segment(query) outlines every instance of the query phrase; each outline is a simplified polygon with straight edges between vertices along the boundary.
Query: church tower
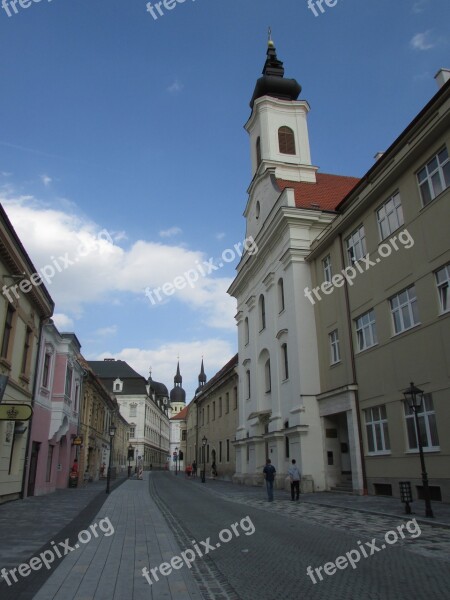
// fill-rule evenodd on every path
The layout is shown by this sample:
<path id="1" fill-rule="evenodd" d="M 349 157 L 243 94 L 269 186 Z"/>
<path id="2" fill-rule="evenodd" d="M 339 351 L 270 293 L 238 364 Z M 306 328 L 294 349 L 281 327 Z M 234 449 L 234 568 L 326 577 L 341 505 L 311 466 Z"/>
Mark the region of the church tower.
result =
<path id="1" fill-rule="evenodd" d="M 180 371 L 179 361 L 178 360 L 176 374 L 174 378 L 174 386 L 170 393 L 170 415 L 171 417 L 177 414 L 185 407 L 186 403 L 186 395 L 185 391 L 182 387 L 182 377 Z"/>
<path id="2" fill-rule="evenodd" d="M 257 179 L 269 169 L 273 171 L 277 179 L 299 182 L 316 182 L 315 173 L 317 169 L 311 163 L 307 118 L 310 107 L 306 101 L 297 99 L 301 91 L 301 85 L 294 79 L 284 78 L 283 62 L 278 59 L 274 42 L 269 38 L 265 64 L 262 72 L 263 76 L 258 79 L 250 103 L 252 113 L 245 127 L 250 136 L 252 171 L 252 179 Z"/>
<path id="3" fill-rule="evenodd" d="M 204 365 L 203 358 L 202 359 L 201 366 L 201 370 L 199 375 L 198 378 L 199 385 L 195 393 L 196 395 L 201 392 L 206 383 L 207 379 L 204 369 Z"/>

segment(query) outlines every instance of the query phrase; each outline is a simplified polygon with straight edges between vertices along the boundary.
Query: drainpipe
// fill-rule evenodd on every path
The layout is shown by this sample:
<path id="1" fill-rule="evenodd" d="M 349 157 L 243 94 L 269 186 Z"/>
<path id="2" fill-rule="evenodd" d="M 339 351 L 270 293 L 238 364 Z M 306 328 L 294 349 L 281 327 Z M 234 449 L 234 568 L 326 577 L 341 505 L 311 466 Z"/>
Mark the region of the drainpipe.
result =
<path id="1" fill-rule="evenodd" d="M 351 364 L 353 385 L 358 386 L 355 359 L 354 345 L 353 340 L 351 322 L 351 316 L 348 286 L 348 281 L 344 277 L 344 291 L 347 325 L 347 331 L 349 340 L 349 344 L 351 356 Z M 368 490 L 363 443 L 362 432 L 359 397 L 359 392 L 357 388 L 354 392 L 355 396 L 356 416 L 357 420 L 358 438 L 359 443 L 361 464 L 363 481 L 363 494 L 368 496 Z M 342 268 L 343 270 L 345 267 L 344 250 L 343 245 L 342 234 L 339 234 L 339 240 Z"/>

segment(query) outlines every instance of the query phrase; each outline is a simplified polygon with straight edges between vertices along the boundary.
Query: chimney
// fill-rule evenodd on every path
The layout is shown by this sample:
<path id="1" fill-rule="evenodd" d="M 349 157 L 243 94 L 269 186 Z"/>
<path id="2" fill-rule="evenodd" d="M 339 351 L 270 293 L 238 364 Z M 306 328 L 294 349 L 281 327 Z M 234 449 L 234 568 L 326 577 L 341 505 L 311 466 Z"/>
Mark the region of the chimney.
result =
<path id="1" fill-rule="evenodd" d="M 441 68 L 434 77 L 437 83 L 439 88 L 442 88 L 450 79 L 450 69 L 445 68 Z"/>

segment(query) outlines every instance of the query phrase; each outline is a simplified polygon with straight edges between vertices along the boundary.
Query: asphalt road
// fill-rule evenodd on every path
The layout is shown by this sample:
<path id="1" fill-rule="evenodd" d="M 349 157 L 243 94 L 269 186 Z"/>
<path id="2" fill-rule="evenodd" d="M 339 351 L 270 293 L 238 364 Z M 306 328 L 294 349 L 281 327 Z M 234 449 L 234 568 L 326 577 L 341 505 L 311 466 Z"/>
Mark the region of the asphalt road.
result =
<path id="1" fill-rule="evenodd" d="M 349 521 L 347 530 L 327 522 L 320 524 L 303 516 L 294 518 L 289 514 L 290 502 L 285 496 L 262 509 L 236 500 L 230 501 L 210 493 L 205 487 L 215 485 L 210 481 L 202 485 L 181 476 L 175 477 L 169 473 L 153 472 L 150 481 L 150 491 L 176 535 L 182 549 L 195 549 L 195 543 L 204 556 L 200 558 L 197 553 L 192 569 L 203 590 L 215 600 L 297 600 L 301 598 L 328 600 L 359 600 L 365 598 L 372 600 L 441 600 L 450 598 L 450 562 L 442 557 L 430 558 L 414 551 L 414 545 L 426 543 L 411 524 L 411 533 L 404 529 L 404 542 L 382 545 L 386 531 L 386 519 L 380 519 L 380 530 L 376 534 L 375 549 L 373 525 L 369 527 Z M 353 551 L 352 557 L 356 560 L 357 552 L 361 557 L 354 570 L 348 563 L 344 568 L 344 558 L 340 563 L 341 569 L 328 565 L 329 576 L 322 567 Z M 306 573 L 310 565 L 316 584 Z M 393 518 L 390 526 L 393 530 L 399 523 Z M 342 520 L 348 519 L 348 513 L 342 510 Z M 315 569 L 321 568 L 322 581 Z M 362 545 L 368 557 L 363 556 Z"/>

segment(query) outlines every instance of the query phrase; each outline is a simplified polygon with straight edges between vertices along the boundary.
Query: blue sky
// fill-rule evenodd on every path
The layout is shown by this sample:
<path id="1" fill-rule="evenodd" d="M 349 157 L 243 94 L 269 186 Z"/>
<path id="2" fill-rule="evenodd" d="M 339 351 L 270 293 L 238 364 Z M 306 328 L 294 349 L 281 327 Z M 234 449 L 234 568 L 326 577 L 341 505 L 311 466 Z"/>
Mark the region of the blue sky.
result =
<path id="1" fill-rule="evenodd" d="M 340 0 L 316 18 L 305 0 L 187 0 L 154 21 L 143 0 L 43 0 L 8 16 L 0 9 L 1 82 L 0 107 L 0 198 L 38 270 L 67 254 L 74 264 L 56 273 L 48 287 L 56 303 L 56 321 L 61 330 L 75 330 L 86 358 L 121 357 L 145 376 L 151 364 L 154 377 L 171 387 L 178 354 L 188 397 L 193 393 L 202 355 L 209 378 L 237 351 L 234 301 L 225 294 L 238 258 L 194 284 L 153 305 L 143 291 L 158 287 L 242 241 L 245 235 L 244 208 L 251 175 L 248 140 L 243 125 L 249 117 L 249 100 L 264 63 L 269 24 L 287 77 L 295 77 L 303 87 L 301 97 L 310 102 L 309 130 L 313 163 L 323 172 L 360 176 L 373 164 L 374 153 L 387 147 L 438 89 L 433 77 L 440 67 L 450 67 L 448 26 L 450 15 L 449 0 Z M 80 239 L 91 248 L 86 257 L 77 255 Z"/>

